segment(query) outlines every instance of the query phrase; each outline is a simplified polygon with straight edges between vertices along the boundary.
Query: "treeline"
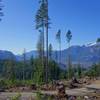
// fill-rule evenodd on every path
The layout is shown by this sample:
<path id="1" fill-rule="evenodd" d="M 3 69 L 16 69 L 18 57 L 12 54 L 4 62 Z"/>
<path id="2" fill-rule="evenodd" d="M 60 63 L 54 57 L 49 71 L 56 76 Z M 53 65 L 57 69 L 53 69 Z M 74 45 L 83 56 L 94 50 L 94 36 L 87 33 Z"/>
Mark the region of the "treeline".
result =
<path id="1" fill-rule="evenodd" d="M 54 80 L 69 79 L 70 79 L 75 76 L 79 77 L 80 78 L 87 75 L 92 77 L 96 77 L 100 75 L 100 64 L 96 64 L 92 66 L 93 67 L 87 70 L 86 70 L 83 68 L 82 68 L 81 64 L 77 64 L 77 67 L 74 67 L 72 63 L 70 53 L 71 52 L 69 49 L 68 58 L 66 57 L 66 70 L 62 70 L 60 69 L 61 61 L 62 58 L 61 57 L 62 53 L 61 55 L 62 37 L 62 32 L 60 29 L 56 32 L 55 37 L 57 41 L 59 47 L 58 47 L 60 52 L 56 56 L 56 63 L 53 59 L 52 54 L 53 47 L 51 43 L 49 43 L 49 30 L 51 22 L 50 21 L 48 10 L 49 10 L 48 7 L 49 5 L 48 0 L 39 0 L 39 6 L 35 17 L 36 29 L 39 33 L 39 38 L 37 44 L 38 57 L 37 58 L 31 57 L 31 59 L 29 60 L 25 59 L 27 58 L 25 54 L 26 54 L 25 48 L 24 50 L 23 57 L 23 61 L 18 62 L 13 59 L 9 60 L 0 60 L 0 75 L 1 79 L 5 80 L 9 80 L 13 83 L 17 82 L 15 81 L 17 80 L 22 81 L 31 80 L 32 83 L 38 84 L 42 84 L 46 83 L 51 82 Z M 65 35 L 66 41 L 66 48 L 70 48 L 71 44 L 72 37 L 72 33 L 71 30 L 68 30 Z M 0 6 L 0 10 L 2 11 L 2 9 Z M 99 38 L 97 42 L 100 41 L 100 39 Z M 66 56 L 66 54 L 64 55 Z"/>
<path id="2" fill-rule="evenodd" d="M 87 70 L 86 75 L 90 77 L 95 77 L 93 78 L 98 77 L 100 77 L 100 63 L 96 64 L 94 64 Z"/>
<path id="3" fill-rule="evenodd" d="M 9 80 L 13 82 L 17 80 L 22 81 L 31 80 L 32 83 L 40 84 L 44 84 L 45 80 L 44 66 L 43 68 L 41 59 L 37 58 L 35 60 L 32 56 L 30 60 L 23 62 L 25 61 L 16 62 L 18 61 L 10 60 L 0 60 L 0 78 L 4 80 Z M 49 82 L 54 80 L 58 80 L 62 78 L 62 80 L 65 76 L 66 75 L 64 70 L 62 70 L 57 66 L 59 66 L 55 61 L 51 60 L 48 63 L 49 69 L 48 74 L 48 78 Z M 45 65 L 45 60 L 44 63 Z"/>
<path id="4" fill-rule="evenodd" d="M 44 84 L 45 82 L 45 78 L 44 67 L 42 67 L 42 63 L 41 59 L 37 58 L 35 60 L 32 56 L 31 59 L 25 62 L 27 63 L 24 63 L 24 61 L 16 62 L 18 61 L 10 60 L 0 60 L 0 79 L 4 80 L 8 80 L 12 81 L 12 83 L 16 81 L 16 80 L 23 81 L 27 81 L 31 80 L 32 83 L 39 84 L 37 85 Z M 100 64 L 95 64 L 93 65 L 89 68 L 88 69 L 82 68 L 80 64 L 78 64 L 77 67 L 73 67 L 73 69 L 71 69 L 72 74 L 70 75 L 75 76 L 77 76 L 75 77 L 81 78 L 85 76 L 93 77 L 97 77 L 100 76 Z M 69 72 L 67 71 L 61 70 L 59 66 L 55 61 L 51 60 L 49 60 L 48 65 L 49 72 L 48 73 L 48 78 L 49 82 L 52 82 L 54 80 L 64 80 L 62 79 L 66 80 L 68 77 L 67 73 Z M 45 60 L 44 63 L 45 65 Z"/>

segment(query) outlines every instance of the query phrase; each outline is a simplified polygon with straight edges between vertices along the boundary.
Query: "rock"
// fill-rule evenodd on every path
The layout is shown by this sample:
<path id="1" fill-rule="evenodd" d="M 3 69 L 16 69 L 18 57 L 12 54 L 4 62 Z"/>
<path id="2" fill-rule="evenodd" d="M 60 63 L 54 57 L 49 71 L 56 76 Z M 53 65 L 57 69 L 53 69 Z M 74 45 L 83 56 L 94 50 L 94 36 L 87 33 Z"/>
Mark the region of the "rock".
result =
<path id="1" fill-rule="evenodd" d="M 5 92 L 5 89 L 1 88 L 3 89 L 0 89 L 0 92 Z"/>
<path id="2" fill-rule="evenodd" d="M 64 84 L 60 82 L 59 84 L 58 82 L 57 91 L 58 98 L 67 98 L 66 91 L 65 93 L 65 88 Z"/>
<path id="3" fill-rule="evenodd" d="M 82 84 L 74 77 L 69 84 L 69 88 L 71 89 L 78 88 L 82 87 Z"/>
<path id="4" fill-rule="evenodd" d="M 37 86 L 34 84 L 33 84 L 29 87 L 33 90 L 37 90 Z"/>

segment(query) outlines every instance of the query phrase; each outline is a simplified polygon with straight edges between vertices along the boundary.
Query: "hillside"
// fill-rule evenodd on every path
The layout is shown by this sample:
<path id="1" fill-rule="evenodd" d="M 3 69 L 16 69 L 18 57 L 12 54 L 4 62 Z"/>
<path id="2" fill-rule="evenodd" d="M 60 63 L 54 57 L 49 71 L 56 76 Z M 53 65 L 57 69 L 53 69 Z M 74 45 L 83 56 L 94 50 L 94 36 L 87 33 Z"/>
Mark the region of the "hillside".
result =
<path id="1" fill-rule="evenodd" d="M 68 56 L 69 51 L 70 53 L 71 59 L 73 64 L 75 64 L 80 63 L 84 65 L 89 65 L 94 63 L 98 63 L 100 60 L 100 43 L 94 43 L 92 44 L 93 43 L 90 44 L 81 46 L 77 45 L 76 46 L 72 46 L 69 48 L 61 51 L 62 56 L 61 54 L 62 62 L 61 60 L 62 64 L 66 64 L 66 63 Z M 38 55 L 37 51 L 30 51 L 32 52 L 28 52 L 27 51 L 26 56 L 28 60 L 33 54 L 33 57 L 37 57 Z M 57 57 L 59 60 L 59 51 L 53 51 L 52 54 L 52 58 L 57 61 Z M 22 56 L 21 54 L 18 58 L 17 56 L 17 60 L 19 57 L 21 60 Z M 58 54 L 58 58 L 57 56 Z"/>
<path id="2" fill-rule="evenodd" d="M 72 46 L 69 48 L 61 51 L 62 65 L 64 64 L 65 66 L 68 56 L 69 51 L 70 53 L 71 59 L 73 64 L 75 64 L 80 63 L 84 65 L 89 65 L 95 63 L 99 63 L 100 59 L 100 43 L 94 43 L 92 44 L 91 42 L 91 44 L 80 46 L 78 45 Z M 0 50 L 0 59 L 11 59 L 12 57 L 18 61 L 23 60 L 23 55 L 15 55 L 11 52 L 10 51 L 6 51 Z M 36 51 L 29 51 L 31 52 L 26 52 L 26 57 L 28 61 L 33 54 L 34 59 L 35 58 L 38 56 L 38 52 Z M 52 58 L 57 61 L 59 61 L 56 59 L 59 59 L 59 51 L 53 51 L 52 54 Z M 58 54 L 58 58 L 57 56 Z"/>

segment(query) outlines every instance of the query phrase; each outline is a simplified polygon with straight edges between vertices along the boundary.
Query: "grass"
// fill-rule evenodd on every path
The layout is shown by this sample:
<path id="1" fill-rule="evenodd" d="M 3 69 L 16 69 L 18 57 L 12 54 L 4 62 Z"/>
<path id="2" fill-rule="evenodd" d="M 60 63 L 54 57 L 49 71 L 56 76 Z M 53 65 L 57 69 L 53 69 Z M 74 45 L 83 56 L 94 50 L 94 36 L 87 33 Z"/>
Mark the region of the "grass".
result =
<path id="1" fill-rule="evenodd" d="M 21 96 L 21 94 L 19 92 L 17 95 L 12 97 L 11 100 L 20 100 Z"/>
<path id="2" fill-rule="evenodd" d="M 20 80 L 12 80 L 14 81 L 10 80 L 0 80 L 0 87 L 7 88 L 9 88 L 17 86 L 29 86 L 33 84 L 33 81 L 31 80 L 24 80 L 26 81 Z"/>

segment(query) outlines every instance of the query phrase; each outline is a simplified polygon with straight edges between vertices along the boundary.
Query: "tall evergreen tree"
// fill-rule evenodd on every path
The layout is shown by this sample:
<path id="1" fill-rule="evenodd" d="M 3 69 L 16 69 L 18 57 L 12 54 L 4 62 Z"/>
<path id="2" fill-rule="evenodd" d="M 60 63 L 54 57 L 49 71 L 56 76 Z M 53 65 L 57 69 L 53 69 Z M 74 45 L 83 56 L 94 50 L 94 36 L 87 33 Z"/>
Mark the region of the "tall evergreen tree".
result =
<path id="1" fill-rule="evenodd" d="M 46 33 L 46 65 L 45 70 L 46 68 L 45 72 L 46 76 L 45 74 L 46 79 L 45 77 L 46 83 L 48 82 L 48 35 L 49 23 L 48 10 L 48 0 L 40 0 L 39 3 L 40 1 L 40 6 L 37 12 L 36 17 L 36 27 L 38 28 L 42 28 L 44 34 L 45 31 Z"/>
<path id="2" fill-rule="evenodd" d="M 40 34 L 42 35 L 42 38 L 41 43 L 43 47 L 42 50 L 42 56 L 41 54 L 42 58 L 41 57 L 42 61 L 42 65 L 44 68 L 45 71 L 44 57 L 45 53 L 44 55 L 44 51 L 45 45 L 44 47 L 44 42 L 45 38 L 44 40 L 45 28 L 45 14 L 44 9 L 45 11 L 44 7 L 45 8 L 44 0 L 40 0 L 39 2 L 40 6 L 38 10 L 37 11 L 35 18 L 36 24 L 36 29 L 39 30 Z M 41 33 L 42 33 L 43 34 L 41 34 Z M 38 45 L 39 45 L 39 44 L 38 43 Z"/>
<path id="3" fill-rule="evenodd" d="M 48 68 L 48 34 L 49 24 L 48 19 L 49 21 L 48 12 L 48 0 L 44 0 L 46 1 L 46 5 L 45 10 L 46 8 L 45 12 L 46 10 L 46 21 L 45 25 L 46 31 L 46 60 L 47 58 L 46 63 L 46 83 L 48 83 L 48 71 L 49 73 Z"/>
<path id="4" fill-rule="evenodd" d="M 68 47 L 70 47 L 70 42 L 72 38 L 72 34 L 70 30 L 69 29 L 66 35 L 66 39 L 68 44 Z"/>
<path id="5" fill-rule="evenodd" d="M 72 38 L 72 34 L 70 30 L 68 30 L 68 32 L 66 34 L 66 38 L 68 45 L 69 50 L 68 59 L 68 78 L 71 78 L 72 76 L 72 67 L 70 55 L 70 42 Z"/>
<path id="6" fill-rule="evenodd" d="M 59 46 L 59 52 L 60 50 L 59 54 L 60 52 L 59 57 L 59 63 L 61 63 L 61 30 L 58 30 L 57 35 L 56 33 L 56 38 L 58 42 Z"/>

